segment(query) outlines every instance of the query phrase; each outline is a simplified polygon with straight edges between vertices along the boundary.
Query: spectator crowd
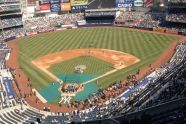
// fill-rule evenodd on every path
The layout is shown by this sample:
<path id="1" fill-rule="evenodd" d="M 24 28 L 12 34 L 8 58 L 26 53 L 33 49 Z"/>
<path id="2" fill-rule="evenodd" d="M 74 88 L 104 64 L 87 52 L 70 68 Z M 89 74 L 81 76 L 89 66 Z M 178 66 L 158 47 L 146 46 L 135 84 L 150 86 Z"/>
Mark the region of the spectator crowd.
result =
<path id="1" fill-rule="evenodd" d="M 168 14 L 167 13 L 166 18 L 167 21 L 176 22 L 186 23 L 186 14 Z"/>
<path id="2" fill-rule="evenodd" d="M 14 18 L 2 19 L 0 24 L 2 24 L 1 27 L 2 28 L 4 28 L 3 33 L 1 30 L 0 35 L 0 39 L 3 39 L 4 36 L 5 40 L 7 38 L 15 36 L 18 37 L 23 36 L 28 32 L 47 32 L 55 30 L 55 27 L 58 26 L 65 25 L 69 25 L 73 24 L 73 25 L 79 20 L 83 20 L 84 18 L 83 14 L 81 13 L 78 13 L 74 14 L 67 14 L 59 15 L 52 17 L 41 17 L 27 18 L 22 21 L 22 18 L 18 17 L 19 18 Z M 24 25 L 24 29 L 23 27 L 14 27 L 17 26 L 22 26 L 20 25 Z M 9 29 L 6 29 L 7 28 Z"/>
<path id="3" fill-rule="evenodd" d="M 22 18 L 20 17 L 16 17 L 18 18 L 11 18 L 3 19 L 1 20 L 3 29 L 4 28 L 7 28 L 17 26 L 21 26 L 22 24 Z"/>
<path id="4" fill-rule="evenodd" d="M 4 32 L 3 34 L 1 30 L 0 33 L 0 39 L 4 38 L 8 38 L 14 36 L 22 36 L 26 34 L 28 32 L 45 32 L 52 31 L 56 29 L 56 27 L 63 25 L 76 25 L 77 21 L 84 20 L 85 20 L 84 15 L 83 13 L 76 13 L 72 14 L 66 14 L 49 16 L 41 17 L 24 18 L 23 21 L 21 17 L 9 18 L 2 19 L 0 24 L 0 28 L 4 28 Z M 186 26 L 182 25 L 176 25 L 164 23 L 157 19 L 155 20 L 151 13 L 139 12 L 128 12 L 120 11 L 119 14 L 116 14 L 115 23 L 117 24 L 124 23 L 125 26 L 130 26 L 132 27 L 152 29 L 154 27 L 162 27 L 170 31 L 181 32 L 185 32 L 186 34 Z M 175 22 L 186 22 L 186 18 L 185 14 L 167 14 L 165 18 L 166 21 Z M 86 17 L 87 16 L 94 16 L 95 13 L 87 13 Z M 113 12 L 109 12 L 105 14 L 113 15 Z M 24 28 L 20 27 L 23 25 Z"/>
<path id="5" fill-rule="evenodd" d="M 75 24 L 76 22 L 76 21 L 80 20 L 84 20 L 84 15 L 81 13 L 78 13 L 74 14 L 68 14 L 58 15 L 51 17 L 39 17 L 24 19 L 23 22 L 25 27 L 28 28 L 37 28 L 39 29 L 45 27 L 53 27 L 58 26 L 62 24 L 66 25 L 71 24 Z"/>
<path id="6" fill-rule="evenodd" d="M 20 4 L 4 4 L 0 4 L 0 12 L 7 11 L 20 11 Z M 5 2 L 3 1 L 2 1 L 3 3 Z M 16 2 L 15 0 L 14 2 Z M 1 0 L 0 2 L 1 3 Z"/>
<path id="7" fill-rule="evenodd" d="M 102 119 L 110 117 L 118 116 L 122 113 L 132 112 L 137 110 L 146 108 L 161 104 L 169 101 L 181 98 L 186 96 L 186 88 L 185 82 L 186 80 L 185 75 L 186 71 L 185 67 L 186 53 L 186 42 L 184 42 L 179 44 L 175 50 L 175 53 L 170 62 L 164 65 L 157 69 L 153 69 L 149 72 L 150 74 L 141 81 L 137 81 L 137 75 L 129 75 L 126 82 L 116 82 L 111 86 L 105 89 L 101 89 L 98 93 L 91 95 L 90 98 L 84 101 L 71 101 L 67 107 L 78 108 L 85 111 L 78 110 L 67 115 L 63 114 L 55 118 L 63 121 L 63 122 L 67 120 L 76 121 Z M 43 32 L 53 30 L 55 30 L 55 27 L 62 24 L 75 24 L 79 20 L 83 20 L 84 18 L 83 14 L 79 13 L 80 14 L 68 14 L 60 15 L 52 17 L 40 17 L 24 19 L 23 24 L 21 18 L 2 19 L 2 27 L 12 27 L 24 24 L 24 29 L 23 27 L 7 29 L 0 33 L 0 38 L 8 38 L 14 36 L 24 36 L 28 32 L 35 32 L 39 31 Z M 123 20 L 126 22 L 135 22 L 134 26 L 140 27 L 151 28 L 159 26 L 160 21 L 154 21 L 150 13 L 134 12 L 121 12 L 120 15 L 115 20 Z M 51 122 L 50 117 L 47 117 L 48 121 Z M 157 96 L 152 98 L 149 96 L 153 96 Z M 171 18 L 175 18 L 177 17 L 169 17 Z M 177 18 L 180 18 L 179 15 Z M 58 113 L 55 114 L 58 115 Z"/>
<path id="8" fill-rule="evenodd" d="M 125 12 L 121 11 L 119 15 L 116 19 L 116 21 L 121 22 L 119 21 L 124 22 L 125 22 L 126 27 L 128 25 L 130 25 L 142 28 L 149 28 L 158 27 L 159 23 L 159 21 L 154 20 L 151 15 L 150 13 L 140 12 Z"/>

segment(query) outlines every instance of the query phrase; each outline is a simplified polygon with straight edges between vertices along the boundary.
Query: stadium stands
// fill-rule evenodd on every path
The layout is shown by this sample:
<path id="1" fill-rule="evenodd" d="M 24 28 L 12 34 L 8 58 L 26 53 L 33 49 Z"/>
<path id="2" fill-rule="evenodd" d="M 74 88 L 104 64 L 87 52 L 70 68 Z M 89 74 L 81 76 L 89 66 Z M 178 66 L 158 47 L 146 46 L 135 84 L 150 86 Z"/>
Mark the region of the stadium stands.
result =
<path id="1" fill-rule="evenodd" d="M 40 33 L 52 31 L 63 25 L 73 25 L 77 26 L 77 21 L 82 21 L 86 23 L 98 23 L 98 21 L 92 20 L 87 20 L 86 17 L 99 16 L 104 17 L 109 15 L 114 16 L 115 24 L 130 27 L 146 29 L 161 28 L 169 33 L 174 32 L 180 32 L 186 35 L 186 15 L 177 10 L 176 13 L 169 12 L 165 14 L 165 18 L 158 18 L 154 19 L 152 12 L 125 12 L 121 10 L 118 15 L 114 12 L 102 12 L 82 13 L 72 13 L 46 17 L 42 17 L 24 18 L 22 22 L 22 17 L 18 17 L 14 16 L 6 18 L 6 17 L 1 18 L 1 24 L 0 31 L 0 100 L 0 124 L 7 124 L 19 123 L 28 124 L 36 121 L 46 123 L 67 123 L 74 122 L 79 123 L 83 122 L 90 123 L 123 123 L 121 122 L 130 123 L 140 122 L 142 123 L 163 124 L 167 123 L 172 124 L 180 124 L 184 123 L 184 118 L 186 122 L 186 103 L 185 105 L 186 94 L 186 41 L 178 44 L 175 50 L 175 53 L 167 64 L 163 65 L 159 68 L 154 69 L 142 80 L 138 81 L 135 75 L 129 75 L 127 78 L 127 82 L 122 83 L 120 82 L 116 82 L 111 86 L 105 89 L 99 90 L 99 92 L 91 96 L 87 100 L 78 102 L 70 102 L 69 107 L 82 109 L 81 111 L 77 110 L 70 113 L 53 113 L 35 109 L 30 106 L 21 98 L 16 97 L 15 93 L 12 85 L 14 81 L 9 69 L 5 64 L 10 52 L 10 49 L 3 40 L 25 36 Z M 102 0 L 104 1 L 96 0 L 89 0 L 90 9 L 109 8 L 114 8 L 115 0 Z M 20 5 L 16 4 L 12 4 L 8 5 L 0 5 L 0 11 L 20 10 Z M 169 3 L 169 5 L 174 7 L 174 11 L 176 6 L 185 7 L 176 2 Z M 99 21 L 99 23 L 113 23 L 113 20 Z M 9 0 L 7 2 L 14 2 L 17 0 Z M 0 0 L 0 4 L 5 1 Z M 139 119 L 135 118 L 139 116 Z M 151 0 L 149 4 L 151 4 Z"/>
<path id="2" fill-rule="evenodd" d="M 16 11 L 20 10 L 20 5 L 18 4 L 10 4 L 8 5 L 4 4 L 6 5 L 0 5 L 0 12 L 9 11 L 15 11 L 16 9 Z"/>
<path id="3" fill-rule="evenodd" d="M 127 26 L 133 26 L 141 28 L 149 28 L 158 27 L 159 23 L 159 21 L 153 20 L 151 13 L 137 12 L 123 12 L 121 11 L 119 16 L 116 19 L 116 23 L 120 23 L 120 22 L 125 24 Z"/>
<path id="4" fill-rule="evenodd" d="M 166 17 L 167 22 L 168 21 L 175 22 L 179 22 L 186 23 L 186 15 L 184 14 L 168 14 Z"/>
<path id="5" fill-rule="evenodd" d="M 0 110 L 2 112 L 0 113 L 1 121 L 0 119 L 1 124 L 8 124 L 6 123 L 11 124 L 20 123 L 27 124 L 34 123 L 38 121 L 41 121 L 42 119 L 43 116 L 44 118 L 44 114 L 39 113 L 39 111 L 30 109 L 31 108 L 25 107 L 20 106 L 22 105 L 19 105 L 15 106 L 8 110 L 3 112 L 3 111 Z"/>
<path id="6" fill-rule="evenodd" d="M 6 71 L 9 69 L 7 69 L 5 64 L 7 59 L 8 54 L 9 56 L 10 49 L 5 43 L 1 42 L 0 43 L 0 74 L 1 72 L 0 81 L 0 110 L 7 107 L 12 106 L 14 106 L 16 104 L 16 100 L 14 98 L 13 91 L 10 81 L 12 79 L 10 75 L 11 75 L 10 72 Z"/>
<path id="7" fill-rule="evenodd" d="M 13 79 L 8 67 L 6 67 L 5 62 L 8 58 L 10 54 L 10 48 L 4 42 L 0 42 L 0 74 L 1 72 L 0 79 L 0 123 L 3 124 L 8 124 L 23 123 L 27 124 L 32 122 L 36 122 L 37 119 L 42 117 L 44 115 L 42 114 L 41 114 L 36 111 L 29 109 L 31 108 L 25 107 L 25 102 L 19 98 L 17 98 L 14 91 L 13 90 L 12 84 L 13 80 L 11 79 Z"/>
<path id="8" fill-rule="evenodd" d="M 98 14 L 104 18 L 105 14 L 108 15 L 110 13 L 112 16 L 114 12 L 108 12 L 104 13 L 106 14 L 99 12 L 96 13 L 86 13 L 86 18 L 83 17 L 85 16 L 81 13 L 77 14 L 65 14 L 52 17 L 41 17 L 27 18 L 22 21 L 23 20 L 19 17 L 20 18 L 14 18 L 2 19 L 2 26 L 5 28 L 13 27 L 10 29 L 4 30 L 4 37 L 7 38 L 14 36 L 19 36 L 17 37 L 23 36 L 28 32 L 46 32 L 55 30 L 57 26 L 66 25 L 76 25 L 78 20 L 79 21 L 83 20 L 87 18 L 87 22 L 88 24 L 92 23 L 94 24 L 99 22 L 100 23 L 111 23 L 113 22 L 110 18 L 106 20 L 99 21 L 91 20 L 92 19 L 88 17 L 91 16 L 91 17 L 96 15 L 97 18 Z M 181 15 L 169 14 L 166 16 L 166 20 L 169 20 L 169 24 L 168 22 L 165 23 L 164 21 L 155 19 L 151 13 L 137 12 L 126 12 L 120 11 L 119 14 L 115 19 L 115 24 L 118 25 L 122 24 L 125 26 L 141 28 L 152 29 L 152 28 L 161 26 L 170 31 L 173 31 L 182 32 L 184 35 L 186 31 L 186 27 L 182 24 L 178 24 L 172 23 L 178 20 L 182 20 L 182 22 L 184 22 L 183 17 L 184 19 L 184 15 Z M 20 28 L 21 27 L 14 28 L 14 26 L 19 26 L 23 24 L 24 25 L 24 29 Z M 2 31 L 1 33 L 0 31 L 0 37 L 2 40 L 3 35 Z M 83 24 L 86 25 L 86 24 L 87 23 Z"/>
<path id="9" fill-rule="evenodd" d="M 71 24 L 75 24 L 76 22 L 76 21 L 80 20 L 84 20 L 84 18 L 83 14 L 79 13 L 80 14 L 66 14 L 60 15 L 53 17 L 42 17 L 30 18 L 26 19 L 23 21 L 25 28 L 29 29 L 30 28 L 37 28 L 50 27 L 54 27 L 60 25 L 67 24 L 65 25 Z"/>
<path id="10" fill-rule="evenodd" d="M 25 36 L 25 31 L 26 33 L 25 29 L 21 28 L 13 28 L 10 30 L 5 30 L 3 31 L 5 40 L 7 38 L 14 37 L 17 36 L 15 37 Z"/>
<path id="11" fill-rule="evenodd" d="M 2 24 L 3 28 L 7 28 L 11 27 L 18 26 L 22 25 L 22 18 L 20 17 L 16 17 L 18 18 L 12 18 L 4 19 L 0 20 L 2 21 Z"/>

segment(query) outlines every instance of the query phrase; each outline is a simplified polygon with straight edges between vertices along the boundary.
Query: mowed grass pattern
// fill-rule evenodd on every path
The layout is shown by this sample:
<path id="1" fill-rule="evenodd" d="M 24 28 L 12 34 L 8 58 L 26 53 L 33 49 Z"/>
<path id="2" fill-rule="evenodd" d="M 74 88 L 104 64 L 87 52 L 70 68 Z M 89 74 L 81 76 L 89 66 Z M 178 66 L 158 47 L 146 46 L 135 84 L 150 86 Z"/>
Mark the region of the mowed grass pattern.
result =
<path id="1" fill-rule="evenodd" d="M 140 69 L 150 64 L 161 55 L 171 42 L 179 38 L 174 36 L 170 36 L 150 33 L 134 31 L 122 28 L 102 27 L 97 27 L 95 28 L 84 28 L 76 30 L 69 30 L 58 32 L 53 32 L 30 37 L 26 37 L 19 39 L 17 43 L 20 47 L 19 56 L 19 61 L 21 66 L 30 79 L 33 85 L 37 89 L 43 87 L 48 86 L 53 80 L 43 72 L 38 69 L 38 68 L 31 64 L 31 61 L 37 58 L 45 55 L 63 50 L 71 49 L 84 48 L 89 47 L 92 43 L 92 47 L 116 50 L 128 53 L 138 57 L 142 60 L 133 66 L 123 69 L 113 74 L 99 80 L 99 87 L 106 87 L 115 81 L 118 81 L 122 79 L 125 79 L 127 74 L 136 72 L 140 67 Z"/>
<path id="2" fill-rule="evenodd" d="M 86 67 L 86 68 L 83 72 L 83 74 L 102 74 L 111 70 L 114 69 L 113 66 L 113 64 L 111 63 L 106 62 L 102 60 L 89 56 L 82 56 L 80 57 L 79 57 L 69 60 L 59 63 L 51 65 L 48 69 L 48 70 L 54 74 L 56 73 L 61 74 L 73 74 L 77 73 L 75 71 L 75 67 L 79 65 L 85 65 Z"/>

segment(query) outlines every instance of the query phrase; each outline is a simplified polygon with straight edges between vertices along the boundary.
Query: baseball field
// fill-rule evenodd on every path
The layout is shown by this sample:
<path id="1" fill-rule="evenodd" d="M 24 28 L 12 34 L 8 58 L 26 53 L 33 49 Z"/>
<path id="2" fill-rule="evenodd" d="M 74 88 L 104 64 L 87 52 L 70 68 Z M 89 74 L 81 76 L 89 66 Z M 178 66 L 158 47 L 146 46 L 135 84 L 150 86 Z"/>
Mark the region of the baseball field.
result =
<path id="1" fill-rule="evenodd" d="M 32 62 L 40 59 L 45 56 L 49 55 L 53 55 L 53 53 L 64 54 L 60 51 L 79 49 L 105 49 L 110 50 L 117 51 L 129 54 L 141 60 L 129 66 L 125 67 L 103 77 L 96 80 L 98 88 L 104 88 L 110 86 L 113 82 L 126 79 L 126 76 L 130 74 L 134 74 L 140 69 L 146 67 L 160 57 L 161 54 L 168 48 L 170 44 L 178 40 L 179 37 L 160 34 L 157 34 L 145 32 L 141 32 L 122 28 L 102 27 L 97 27 L 95 28 L 85 28 L 74 30 L 68 30 L 48 33 L 30 37 L 25 37 L 17 41 L 17 45 L 19 46 L 19 64 L 26 74 L 30 79 L 33 87 L 38 90 L 47 87 L 52 83 L 56 81 L 55 79 L 47 75 L 47 73 L 34 64 Z M 86 52 L 84 55 L 85 57 L 80 56 L 65 60 L 60 62 L 56 62 L 51 64 L 45 67 L 45 70 L 53 74 L 57 77 L 58 74 L 74 74 L 74 67 L 80 65 L 84 65 L 87 67 L 83 74 L 91 74 L 100 75 L 112 70 L 114 64 L 108 60 L 104 59 L 100 59 L 92 56 L 85 56 Z M 51 60 L 56 61 L 51 56 Z M 74 54 L 73 53 L 68 55 L 70 56 Z M 42 61 L 40 60 L 38 63 Z M 46 60 L 42 60 L 43 62 Z"/>

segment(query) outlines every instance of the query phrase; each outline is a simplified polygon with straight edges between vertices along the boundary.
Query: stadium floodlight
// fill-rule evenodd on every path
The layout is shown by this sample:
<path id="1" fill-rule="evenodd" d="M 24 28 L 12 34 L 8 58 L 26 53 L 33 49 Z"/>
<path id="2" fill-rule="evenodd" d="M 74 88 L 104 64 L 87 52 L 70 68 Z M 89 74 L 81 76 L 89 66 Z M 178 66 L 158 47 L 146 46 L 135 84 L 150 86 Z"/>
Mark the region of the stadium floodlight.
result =
<path id="1" fill-rule="evenodd" d="M 164 7 L 164 3 L 162 3 L 158 6 L 163 7 Z"/>

